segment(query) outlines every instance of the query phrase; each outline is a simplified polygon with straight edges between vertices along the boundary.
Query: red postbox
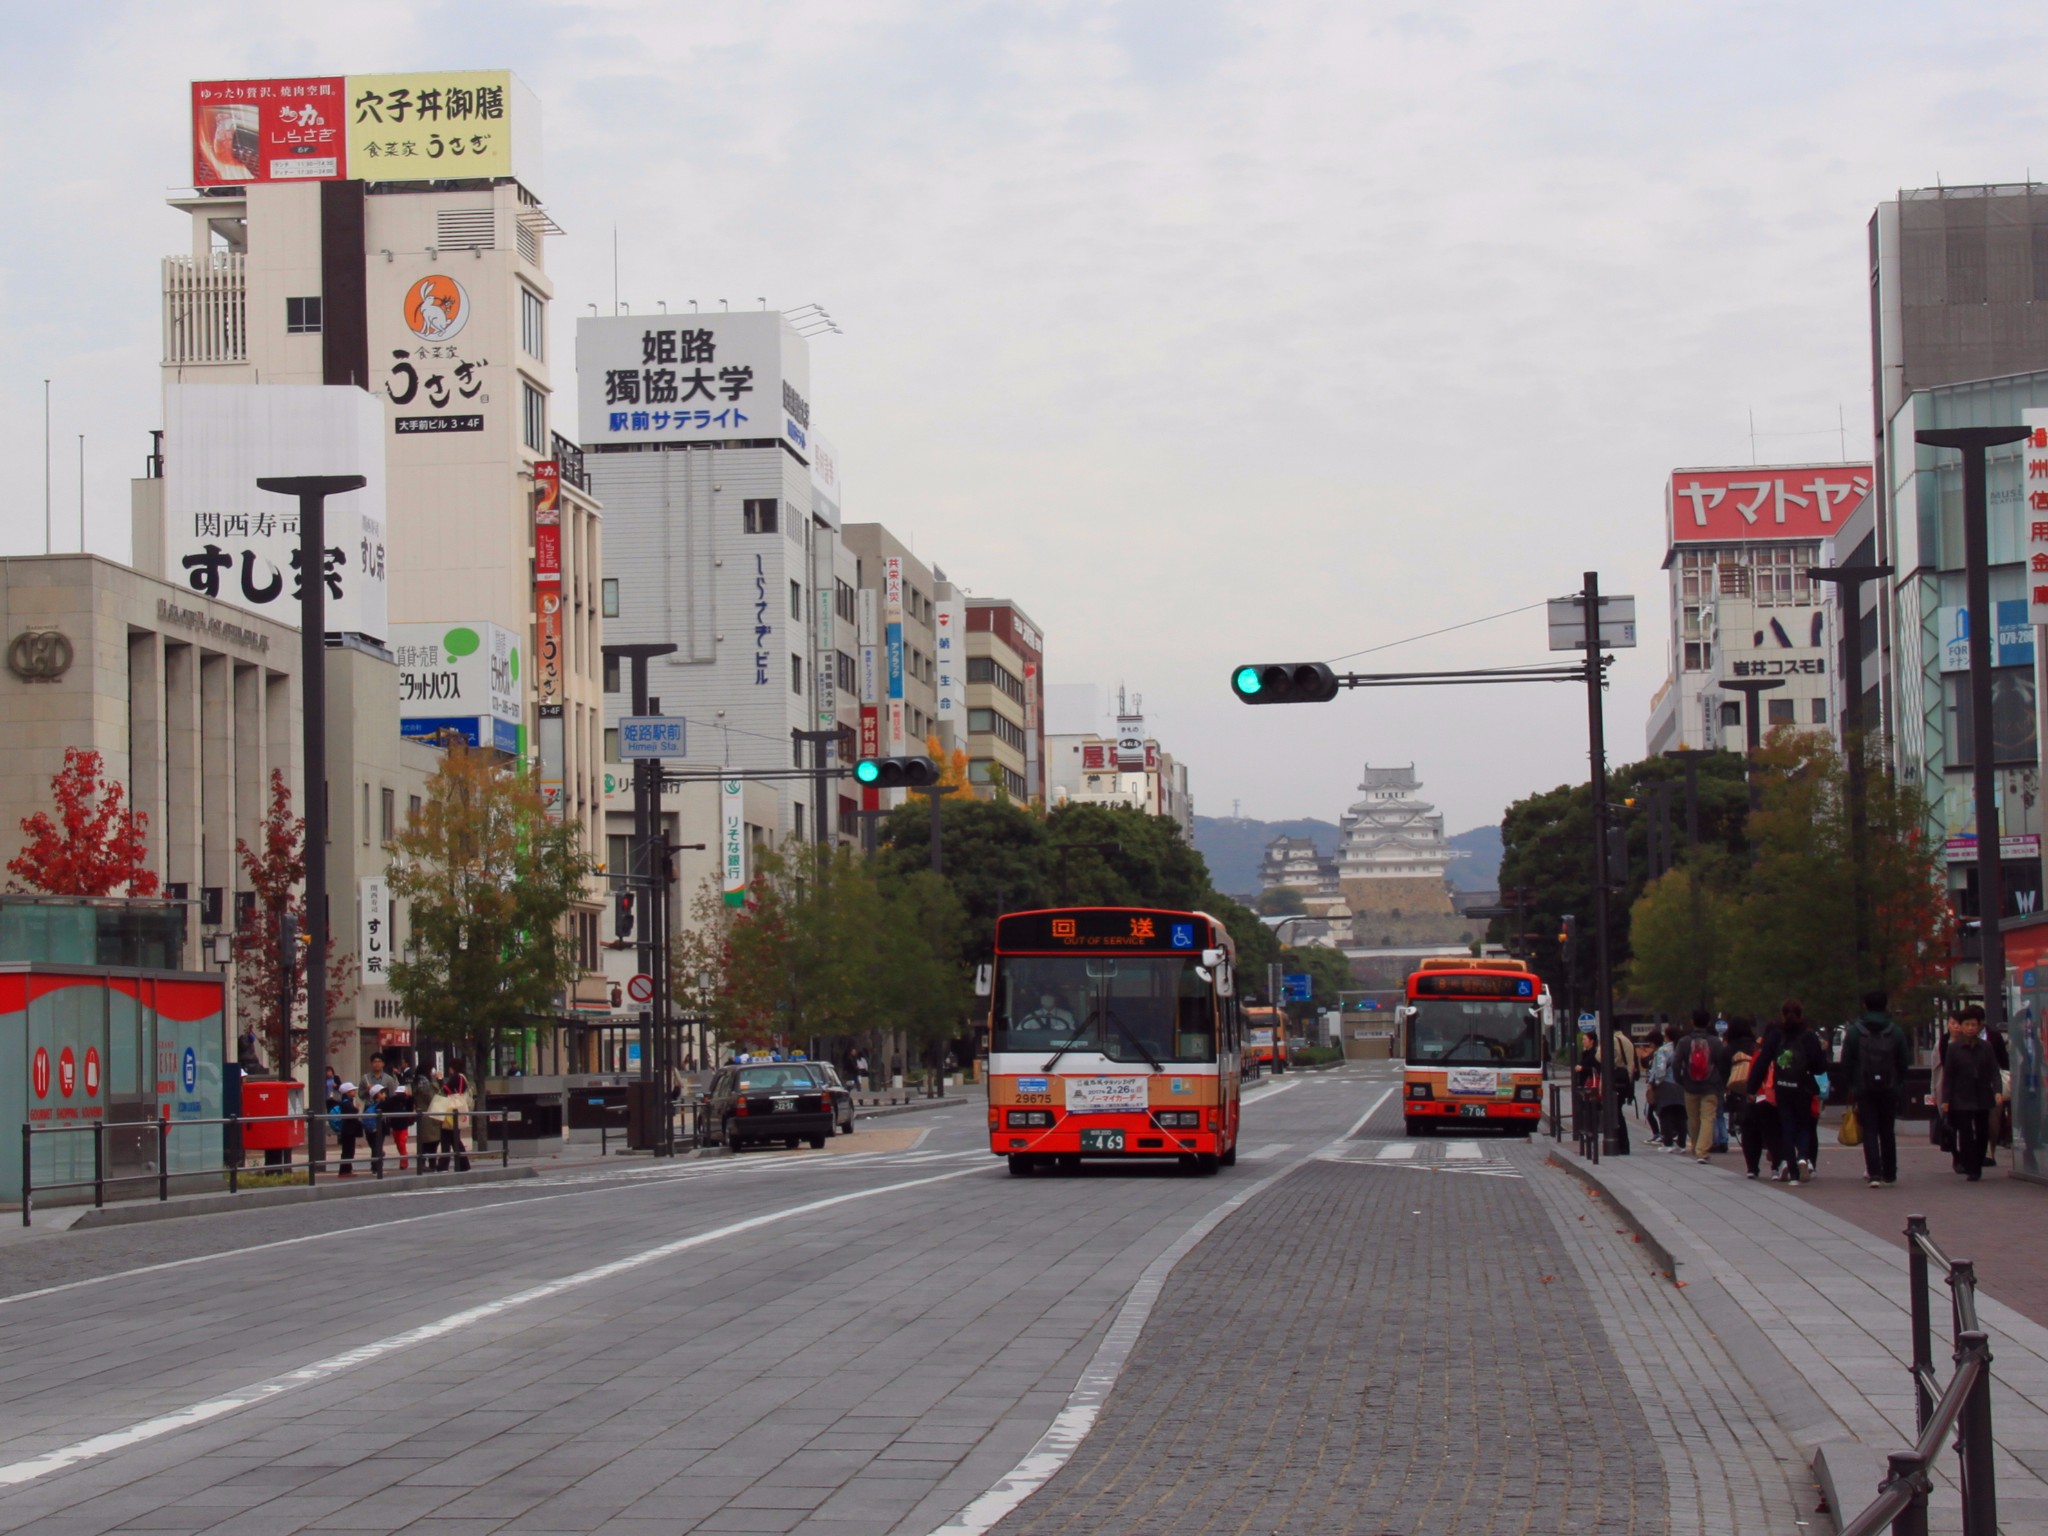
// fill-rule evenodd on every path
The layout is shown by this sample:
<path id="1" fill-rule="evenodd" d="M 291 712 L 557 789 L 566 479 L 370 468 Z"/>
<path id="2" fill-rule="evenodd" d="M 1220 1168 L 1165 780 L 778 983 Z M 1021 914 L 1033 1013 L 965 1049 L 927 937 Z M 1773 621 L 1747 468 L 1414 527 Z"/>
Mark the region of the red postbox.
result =
<path id="1" fill-rule="evenodd" d="M 275 1151 L 301 1147 L 306 1144 L 305 1103 L 305 1086 L 295 1081 L 262 1081 L 245 1079 L 241 1085 L 243 1126 L 242 1133 L 243 1146 L 248 1150 Z M 288 1115 L 296 1118 L 286 1121 L 265 1118 Z"/>

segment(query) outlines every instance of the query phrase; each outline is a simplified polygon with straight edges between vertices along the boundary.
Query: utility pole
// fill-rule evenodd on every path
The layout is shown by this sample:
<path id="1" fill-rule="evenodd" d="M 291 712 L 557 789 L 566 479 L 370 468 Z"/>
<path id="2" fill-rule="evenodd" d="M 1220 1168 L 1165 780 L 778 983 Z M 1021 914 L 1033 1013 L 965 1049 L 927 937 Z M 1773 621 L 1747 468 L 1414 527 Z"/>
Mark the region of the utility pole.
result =
<path id="1" fill-rule="evenodd" d="M 1874 984 L 1867 972 L 1869 949 L 1869 922 L 1867 886 L 1867 769 L 1864 719 L 1863 650 L 1861 627 L 1861 591 L 1866 583 L 1891 577 L 1895 568 L 1889 564 L 1808 568 L 1810 580 L 1835 584 L 1839 589 L 1843 636 L 1839 663 L 1844 684 L 1844 696 L 1839 725 L 1845 763 L 1849 803 L 1854 937 L 1859 987 Z"/>
<path id="2" fill-rule="evenodd" d="M 826 760 L 827 745 L 839 742 L 843 733 L 836 728 L 829 730 L 802 730 L 792 733 L 796 740 L 809 743 L 812 747 L 814 796 L 813 841 L 821 850 L 829 845 L 832 833 L 832 819 L 828 810 L 829 772 Z"/>
<path id="3" fill-rule="evenodd" d="M 655 978 L 655 952 L 659 946 L 655 929 L 655 912 L 660 903 L 652 898 L 656 824 L 660 800 L 662 775 L 659 760 L 635 759 L 633 783 L 634 826 L 628 888 L 650 893 L 649 911 L 636 930 L 636 972 Z M 658 1105 L 665 1105 L 666 1080 L 657 1077 L 654 1060 L 659 1040 L 655 1025 L 660 989 L 657 983 L 656 997 L 640 1014 L 640 1050 L 639 1091 L 643 1138 L 658 1145 L 662 1138 L 652 1130 Z M 603 657 L 609 664 L 624 660 L 630 664 L 631 711 L 635 715 L 649 715 L 648 664 L 651 657 L 672 654 L 679 648 L 675 643 L 604 644 Z"/>
<path id="4" fill-rule="evenodd" d="M 1988 447 L 2024 440 L 2028 429 L 2017 425 L 1917 431 L 1915 440 L 1932 447 L 1957 449 L 1962 455 L 1963 507 L 1967 598 L 1970 623 L 1968 642 L 1977 856 L 1981 983 L 1988 1032 L 2004 1023 L 2004 972 L 2002 936 L 2002 831 L 1996 799 L 1995 748 L 1992 715 L 1991 646 L 1995 621 L 1989 594 L 1986 457 Z"/>
<path id="5" fill-rule="evenodd" d="M 325 715 L 326 611 L 324 508 L 326 497 L 362 488 L 368 482 L 362 474 L 258 478 L 259 489 L 298 499 L 300 523 L 302 718 L 305 813 L 304 853 L 306 898 L 308 1026 L 308 1154 L 316 1163 L 325 1157 L 326 1104 L 314 1104 L 313 1083 L 324 1083 L 328 1046 L 326 983 L 326 952 L 331 930 L 327 886 L 328 807 Z M 283 1067 L 288 1082 L 291 1068 L 288 1045 Z"/>
<path id="6" fill-rule="evenodd" d="M 1595 1004 L 1599 1017 L 1600 1079 L 1602 1085 L 1600 1150 L 1615 1156 L 1621 1152 L 1620 1107 L 1613 1077 L 1614 1041 L 1611 940 L 1610 933 L 1603 701 L 1604 671 L 1600 634 L 1600 606 L 1597 572 L 1587 571 L 1580 600 L 1583 612 L 1593 836 L 1593 889 L 1596 953 Z"/>

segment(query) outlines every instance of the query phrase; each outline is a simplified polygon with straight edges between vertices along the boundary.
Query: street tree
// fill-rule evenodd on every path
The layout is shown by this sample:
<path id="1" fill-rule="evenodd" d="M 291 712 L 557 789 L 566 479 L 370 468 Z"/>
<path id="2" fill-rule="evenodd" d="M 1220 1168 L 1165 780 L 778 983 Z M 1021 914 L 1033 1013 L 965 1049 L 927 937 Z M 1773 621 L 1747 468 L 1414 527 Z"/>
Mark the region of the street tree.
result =
<path id="1" fill-rule="evenodd" d="M 493 1046 L 553 1017 L 576 972 L 576 948 L 562 921 L 592 871 L 575 822 L 554 820 L 527 776 L 499 766 L 491 754 L 452 744 L 427 786 L 421 807 L 387 848 L 389 889 L 409 904 L 410 934 L 406 953 L 390 968 L 390 986 L 423 1035 L 465 1044 L 475 1076 L 482 1078 Z"/>
<path id="2" fill-rule="evenodd" d="M 93 749 L 65 748 L 63 767 L 52 777 L 51 789 L 58 816 L 39 811 L 19 823 L 28 840 L 6 867 L 30 889 L 57 895 L 86 897 L 155 895 L 159 887 L 158 876 L 147 867 L 147 813 L 127 809 L 121 782 L 104 777 L 101 755 Z"/>
<path id="3" fill-rule="evenodd" d="M 303 889 L 305 880 L 304 819 L 293 814 L 291 789 L 281 769 L 271 770 L 270 797 L 257 846 L 237 838 L 237 853 L 246 881 L 255 898 L 238 923 L 232 939 L 239 1011 L 254 1033 L 269 1042 L 275 1069 L 281 1074 L 306 1061 L 307 1039 L 293 1032 L 294 1013 L 306 1003 L 307 946 L 303 937 L 286 948 L 282 929 L 289 916 L 299 936 L 310 934 Z M 356 960 L 352 954 L 337 954 L 336 936 L 330 931 L 325 951 L 327 1004 L 330 1018 L 346 1006 L 356 990 Z M 330 1045 L 340 1050 L 352 1032 L 340 1029 L 330 1033 Z"/>

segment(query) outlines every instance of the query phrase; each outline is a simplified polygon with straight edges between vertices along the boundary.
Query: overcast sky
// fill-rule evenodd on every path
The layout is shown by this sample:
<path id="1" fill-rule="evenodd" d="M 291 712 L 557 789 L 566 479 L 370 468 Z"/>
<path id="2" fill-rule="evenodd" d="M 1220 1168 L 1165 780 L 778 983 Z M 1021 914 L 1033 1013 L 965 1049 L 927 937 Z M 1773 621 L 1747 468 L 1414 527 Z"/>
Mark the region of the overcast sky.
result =
<path id="1" fill-rule="evenodd" d="M 1661 488 L 1671 466 L 1748 462 L 1791 460 L 1858 457 L 1870 443 L 1865 221 L 1898 186 L 2024 179 L 2048 150 L 2040 13 L 2018 5 L 1299 4 L 1284 0 L 970 4 L 970 0 L 603 0 L 599 3 L 6 3 L 8 218 L 0 235 L 0 411 L 15 492 L 0 551 L 42 549 L 42 378 L 53 379 L 57 547 L 77 547 L 77 435 L 86 434 L 87 543 L 127 556 L 127 487 L 160 420 L 158 259 L 189 239 L 163 197 L 190 177 L 185 108 L 191 79 L 509 66 L 542 98 L 556 306 L 554 356 L 568 359 L 572 316 L 611 306 L 614 226 L 621 298 L 634 308 L 825 304 L 846 332 L 813 347 L 814 417 L 842 452 L 848 518 L 887 522 L 974 594 L 1015 598 L 1045 630 L 1050 680 L 1133 689 L 1207 814 L 1335 817 L 1353 798 L 1361 764 L 1413 762 L 1455 831 L 1493 819 L 1517 796 L 1585 776 L 1584 698 L 1562 686 L 1365 692 L 1319 708 L 1247 710 L 1227 693 L 1234 661 L 1332 657 L 1575 590 L 1584 569 L 1638 598 L 1648 644 L 1621 664 L 1607 709 L 1612 760 L 1641 757 L 1646 704 L 1665 674 Z M 1544 660 L 1541 610 L 1380 654 L 1410 668 Z"/>

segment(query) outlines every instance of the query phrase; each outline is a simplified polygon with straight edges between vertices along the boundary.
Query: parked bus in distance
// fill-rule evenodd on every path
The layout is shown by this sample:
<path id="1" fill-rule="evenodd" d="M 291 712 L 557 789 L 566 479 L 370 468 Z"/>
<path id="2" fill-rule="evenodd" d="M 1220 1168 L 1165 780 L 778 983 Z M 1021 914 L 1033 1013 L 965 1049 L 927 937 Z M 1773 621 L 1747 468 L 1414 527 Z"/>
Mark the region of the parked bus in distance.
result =
<path id="1" fill-rule="evenodd" d="M 1404 1062 L 1404 1118 L 1407 1135 L 1429 1135 L 1446 1123 L 1464 1131 L 1488 1125 L 1515 1135 L 1533 1131 L 1542 1111 L 1542 982 L 1519 960 L 1489 957 L 1428 959 L 1408 978 L 1397 1043 Z"/>
<path id="2" fill-rule="evenodd" d="M 1186 1170 L 1208 1175 L 1237 1159 L 1241 1022 L 1232 986 L 1234 944 L 1222 923 L 1204 913 L 1122 908 L 1069 908 L 1006 914 L 997 920 L 990 1003 L 988 1110 L 992 1152 L 1006 1158 L 1013 1176 L 1048 1168 L 1074 1169 L 1082 1158 L 1176 1158 Z"/>
<path id="3" fill-rule="evenodd" d="M 1286 1071 L 1287 1019 L 1283 1011 L 1275 1007 L 1246 1006 L 1241 1009 L 1244 1030 L 1243 1063 L 1249 1075 L 1255 1076 L 1266 1069 L 1278 1073 Z"/>

